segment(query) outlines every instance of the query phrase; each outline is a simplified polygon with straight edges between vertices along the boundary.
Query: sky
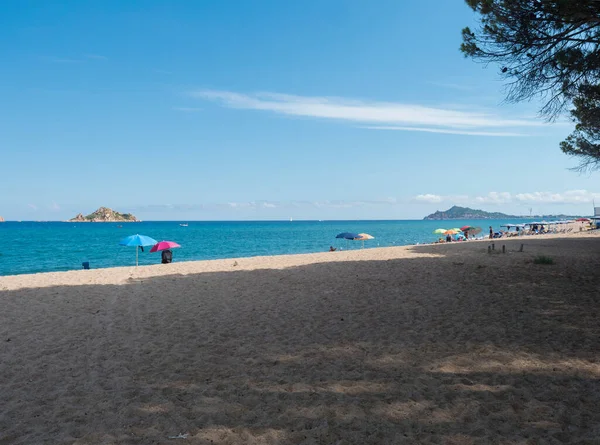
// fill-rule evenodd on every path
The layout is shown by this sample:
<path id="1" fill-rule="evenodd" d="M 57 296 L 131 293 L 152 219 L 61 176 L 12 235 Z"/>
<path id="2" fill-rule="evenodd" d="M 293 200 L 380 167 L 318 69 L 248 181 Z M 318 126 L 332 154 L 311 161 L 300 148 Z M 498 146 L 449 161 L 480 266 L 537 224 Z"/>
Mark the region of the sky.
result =
<path id="1" fill-rule="evenodd" d="M 0 109 L 0 214 L 8 220 L 62 220 L 105 206 L 149 220 L 380 219 L 415 219 L 457 205 L 516 214 L 592 214 L 592 201 L 600 201 L 599 173 L 582 174 L 569 170 L 578 163 L 560 152 L 559 144 L 573 129 L 567 118 L 551 124 L 536 116 L 542 102 L 508 104 L 497 66 L 478 64 L 459 53 L 462 27 L 476 25 L 476 17 L 463 1 L 423 0 L 418 2 L 343 0 L 288 2 L 277 0 L 170 1 L 142 0 L 64 1 L 24 0 L 0 3 L 1 104 Z"/>

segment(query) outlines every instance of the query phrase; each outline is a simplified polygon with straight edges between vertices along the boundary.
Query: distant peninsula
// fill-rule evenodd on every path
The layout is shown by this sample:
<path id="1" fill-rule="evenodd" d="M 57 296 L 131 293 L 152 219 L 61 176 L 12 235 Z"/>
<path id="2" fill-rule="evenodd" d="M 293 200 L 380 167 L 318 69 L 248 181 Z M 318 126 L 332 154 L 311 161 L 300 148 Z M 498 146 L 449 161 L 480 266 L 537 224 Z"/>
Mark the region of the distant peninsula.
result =
<path id="1" fill-rule="evenodd" d="M 489 219 L 519 219 L 523 218 L 558 219 L 569 219 L 574 218 L 577 216 L 567 215 L 533 215 L 525 216 L 511 215 L 499 212 L 488 212 L 481 210 L 464 207 L 454 206 L 445 211 L 437 211 L 423 218 L 425 220 L 466 220 Z"/>
<path id="2" fill-rule="evenodd" d="M 86 216 L 80 213 L 73 218 L 67 221 L 70 222 L 136 222 L 140 221 L 132 214 L 128 213 L 120 213 L 106 207 L 101 207 L 94 212 Z"/>

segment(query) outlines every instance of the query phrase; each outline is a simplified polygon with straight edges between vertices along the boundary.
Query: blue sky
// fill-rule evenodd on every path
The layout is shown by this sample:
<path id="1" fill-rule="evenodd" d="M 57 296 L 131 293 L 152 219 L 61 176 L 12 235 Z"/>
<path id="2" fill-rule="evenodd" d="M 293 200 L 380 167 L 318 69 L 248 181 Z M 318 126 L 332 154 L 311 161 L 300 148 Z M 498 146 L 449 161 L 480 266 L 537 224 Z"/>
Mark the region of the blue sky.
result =
<path id="1" fill-rule="evenodd" d="M 600 201 L 598 174 L 579 175 L 567 169 L 577 163 L 561 153 L 557 145 L 572 130 L 568 121 L 549 125 L 535 116 L 540 103 L 505 104 L 503 86 L 495 66 L 486 67 L 463 58 L 459 51 L 461 27 L 474 24 L 474 15 L 462 1 L 423 0 L 418 2 L 341 0 L 289 2 L 271 0 L 209 1 L 23 1 L 0 4 L 0 52 L 4 60 L 0 76 L 0 154 L 2 161 L 0 212 L 6 219 L 61 220 L 80 212 L 88 213 L 102 205 L 134 213 L 143 219 L 392 219 L 417 218 L 454 204 L 510 213 L 591 213 L 592 200 Z"/>

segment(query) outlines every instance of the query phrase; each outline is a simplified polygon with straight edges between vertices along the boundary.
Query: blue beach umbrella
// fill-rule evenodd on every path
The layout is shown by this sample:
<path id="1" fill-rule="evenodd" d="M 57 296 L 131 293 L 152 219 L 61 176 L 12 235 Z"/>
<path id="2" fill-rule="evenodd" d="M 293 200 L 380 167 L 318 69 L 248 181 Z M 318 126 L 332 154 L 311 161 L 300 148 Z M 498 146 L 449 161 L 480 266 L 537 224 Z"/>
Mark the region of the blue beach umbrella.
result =
<path id="1" fill-rule="evenodd" d="M 346 239 L 346 248 L 348 248 L 348 240 L 353 240 L 359 237 L 359 233 L 343 232 L 337 235 L 336 234 L 336 238 L 342 239 Z"/>
<path id="2" fill-rule="evenodd" d="M 138 253 L 139 247 L 148 246 L 157 244 L 157 241 L 150 237 L 142 235 L 136 234 L 137 235 L 132 235 L 122 239 L 119 243 L 119 245 L 126 246 L 136 246 L 136 267 L 138 264 Z"/>
<path id="3" fill-rule="evenodd" d="M 359 237 L 359 234 L 356 233 L 344 232 L 337 235 L 336 234 L 336 238 L 338 238 L 350 240 L 354 240 L 354 239 Z"/>

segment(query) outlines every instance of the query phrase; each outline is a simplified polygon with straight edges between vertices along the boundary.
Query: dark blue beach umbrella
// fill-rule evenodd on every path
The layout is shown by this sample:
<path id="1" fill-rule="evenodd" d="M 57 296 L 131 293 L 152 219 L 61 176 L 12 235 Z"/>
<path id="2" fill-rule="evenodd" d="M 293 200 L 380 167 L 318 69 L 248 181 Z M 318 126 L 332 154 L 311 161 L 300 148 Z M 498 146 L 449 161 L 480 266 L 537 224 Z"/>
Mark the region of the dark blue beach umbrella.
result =
<path id="1" fill-rule="evenodd" d="M 359 233 L 343 232 L 337 235 L 336 234 L 336 238 L 342 239 L 346 239 L 346 248 L 348 248 L 348 240 L 353 240 L 359 237 Z"/>
<path id="2" fill-rule="evenodd" d="M 157 241 L 150 237 L 142 235 L 136 234 L 137 235 L 132 235 L 122 239 L 119 243 L 119 245 L 126 246 L 136 246 L 136 267 L 138 264 L 138 253 L 139 247 L 155 245 Z"/>
<path id="3" fill-rule="evenodd" d="M 344 232 L 337 235 L 336 234 L 336 238 L 351 240 L 355 240 L 354 239 L 359 237 L 359 234 L 356 233 Z"/>

